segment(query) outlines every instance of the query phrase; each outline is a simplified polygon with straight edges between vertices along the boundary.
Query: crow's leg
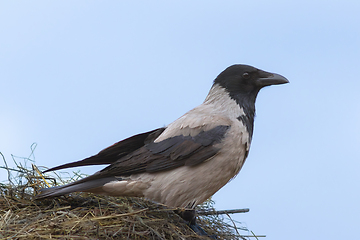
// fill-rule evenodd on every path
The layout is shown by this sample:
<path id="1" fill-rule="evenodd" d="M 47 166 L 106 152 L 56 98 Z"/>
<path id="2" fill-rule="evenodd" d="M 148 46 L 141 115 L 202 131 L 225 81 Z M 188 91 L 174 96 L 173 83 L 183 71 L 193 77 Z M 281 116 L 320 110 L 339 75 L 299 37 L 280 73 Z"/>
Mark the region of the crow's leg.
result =
<path id="1" fill-rule="evenodd" d="M 196 222 L 196 211 L 193 209 L 183 209 L 179 210 L 176 210 L 175 212 L 188 223 L 189 226 L 197 235 L 211 237 L 209 238 L 216 239 L 217 239 L 217 237 L 213 235 L 208 235 Z"/>

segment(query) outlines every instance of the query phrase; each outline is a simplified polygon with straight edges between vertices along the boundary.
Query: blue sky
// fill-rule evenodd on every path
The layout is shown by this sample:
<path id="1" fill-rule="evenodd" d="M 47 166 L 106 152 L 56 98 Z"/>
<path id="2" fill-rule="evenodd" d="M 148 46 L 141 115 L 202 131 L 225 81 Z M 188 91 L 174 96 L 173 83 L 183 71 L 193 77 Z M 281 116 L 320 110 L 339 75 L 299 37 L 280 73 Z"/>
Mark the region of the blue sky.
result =
<path id="1" fill-rule="evenodd" d="M 49 167 L 87 157 L 112 144 L 131 135 L 167 125 L 187 111 L 203 102 L 215 77 L 228 66 L 237 63 L 249 64 L 264 70 L 282 74 L 290 80 L 290 84 L 265 88 L 260 93 L 257 100 L 257 115 L 250 154 L 240 174 L 214 196 L 216 209 L 251 208 L 249 213 L 233 216 L 257 234 L 266 234 L 268 239 L 353 239 L 360 222 L 360 178 L 358 172 L 360 168 L 360 103 L 359 99 L 360 39 L 360 1 L 323 1 L 155 1 L 1 1 L 0 6 L 0 109 L 0 150 L 10 162 L 12 155 L 29 156 L 31 143 L 38 143 L 35 153 L 37 165 Z M 84 173 L 91 173 L 99 168 L 81 168 Z M 5 179 L 6 172 L 0 170 L 1 180 Z"/>

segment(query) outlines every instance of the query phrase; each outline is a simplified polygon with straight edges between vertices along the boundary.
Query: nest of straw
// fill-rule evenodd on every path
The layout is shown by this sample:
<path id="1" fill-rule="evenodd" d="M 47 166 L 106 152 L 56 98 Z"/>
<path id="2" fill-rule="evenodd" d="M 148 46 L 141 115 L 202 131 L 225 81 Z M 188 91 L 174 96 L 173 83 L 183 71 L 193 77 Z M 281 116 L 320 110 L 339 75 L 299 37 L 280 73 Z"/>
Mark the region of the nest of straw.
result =
<path id="1" fill-rule="evenodd" d="M 79 173 L 71 174 L 70 180 L 59 175 L 43 175 L 33 162 L 30 167 L 16 161 L 13 156 L 16 167 L 9 168 L 4 158 L 5 166 L 0 167 L 7 171 L 9 181 L 0 184 L 0 239 L 134 239 L 206 239 L 206 237 L 196 235 L 189 227 L 184 220 L 174 213 L 174 209 L 170 209 L 165 206 L 140 198 L 116 197 L 101 196 L 88 193 L 75 193 L 60 197 L 38 201 L 33 198 L 41 188 L 64 184 L 82 177 Z M 198 224 L 210 235 L 215 235 L 219 239 L 246 239 L 239 234 L 239 230 L 248 230 L 238 226 L 227 216 L 227 221 L 222 215 L 210 214 L 198 217 Z M 199 207 L 200 211 L 208 213 L 214 211 L 213 202 L 210 200 Z M 25 159 L 27 163 L 30 159 Z"/>

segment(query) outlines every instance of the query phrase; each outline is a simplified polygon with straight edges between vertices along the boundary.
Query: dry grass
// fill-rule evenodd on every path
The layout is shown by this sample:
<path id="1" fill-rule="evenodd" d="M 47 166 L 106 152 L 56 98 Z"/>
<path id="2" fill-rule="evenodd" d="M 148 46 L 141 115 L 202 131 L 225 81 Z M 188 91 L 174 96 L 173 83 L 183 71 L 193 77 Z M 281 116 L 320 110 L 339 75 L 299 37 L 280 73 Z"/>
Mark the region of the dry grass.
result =
<path id="1" fill-rule="evenodd" d="M 81 178 L 81 174 L 75 173 L 67 180 L 58 175 L 43 175 L 29 158 L 23 159 L 21 164 L 13 157 L 16 167 L 12 168 L 8 167 L 3 155 L 4 166 L 0 167 L 5 169 L 8 175 L 8 182 L 0 185 L 0 239 L 205 239 L 205 237 L 197 236 L 173 210 L 159 204 L 139 198 L 111 197 L 101 196 L 85 193 L 76 193 L 61 197 L 37 201 L 33 198 L 41 188 L 62 184 Z M 233 225 L 232 220 L 218 215 L 199 216 L 198 223 L 209 235 L 216 235 L 218 239 L 246 239 L 238 234 L 238 230 L 247 230 Z M 213 211 L 213 202 L 209 201 L 199 207 L 203 211 Z M 25 166 L 30 162 L 32 166 Z"/>

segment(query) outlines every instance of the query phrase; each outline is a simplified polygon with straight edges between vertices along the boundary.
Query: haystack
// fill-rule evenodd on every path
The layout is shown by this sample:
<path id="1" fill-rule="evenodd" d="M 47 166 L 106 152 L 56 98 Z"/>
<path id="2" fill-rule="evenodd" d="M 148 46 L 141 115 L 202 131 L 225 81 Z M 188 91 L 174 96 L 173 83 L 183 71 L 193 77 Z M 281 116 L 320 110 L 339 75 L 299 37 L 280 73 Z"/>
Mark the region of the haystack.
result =
<path id="1" fill-rule="evenodd" d="M 0 239 L 165 239 L 209 239 L 197 235 L 190 229 L 184 220 L 174 213 L 174 209 L 141 198 L 113 197 L 102 196 L 86 193 L 75 193 L 56 198 L 38 201 L 33 198 L 42 188 L 65 184 L 83 177 L 79 172 L 73 172 L 68 179 L 62 175 L 52 174 L 43 175 L 36 165 L 32 159 L 23 158 L 21 164 L 14 156 L 13 159 L 16 167 L 10 168 L 1 153 L 5 165 L 1 167 L 8 176 L 7 182 L 0 184 Z M 248 236 L 250 231 L 241 226 L 230 218 L 229 212 L 225 211 L 219 212 L 215 211 L 213 201 L 209 200 L 197 209 L 199 214 L 198 223 L 209 235 L 217 236 L 217 239 L 247 239 L 251 237 L 258 239 L 256 235 Z M 249 210 L 245 209 L 234 212 L 245 212 Z"/>

